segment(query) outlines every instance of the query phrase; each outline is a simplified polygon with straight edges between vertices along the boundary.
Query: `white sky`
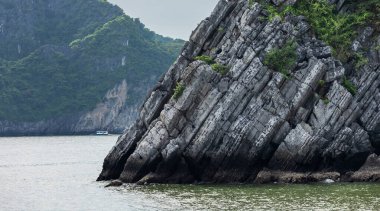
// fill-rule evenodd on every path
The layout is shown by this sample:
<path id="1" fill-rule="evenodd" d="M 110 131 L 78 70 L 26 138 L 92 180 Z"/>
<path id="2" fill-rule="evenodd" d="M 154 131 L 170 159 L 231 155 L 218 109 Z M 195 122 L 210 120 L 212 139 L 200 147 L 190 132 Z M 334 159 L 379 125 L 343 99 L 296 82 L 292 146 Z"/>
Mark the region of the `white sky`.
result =
<path id="1" fill-rule="evenodd" d="M 136 18 L 140 18 L 141 22 L 145 24 L 147 28 L 161 35 L 187 40 L 192 32 L 200 21 L 209 16 L 219 0 L 107 0 L 111 3 L 116 4 L 123 9 L 127 15 Z"/>

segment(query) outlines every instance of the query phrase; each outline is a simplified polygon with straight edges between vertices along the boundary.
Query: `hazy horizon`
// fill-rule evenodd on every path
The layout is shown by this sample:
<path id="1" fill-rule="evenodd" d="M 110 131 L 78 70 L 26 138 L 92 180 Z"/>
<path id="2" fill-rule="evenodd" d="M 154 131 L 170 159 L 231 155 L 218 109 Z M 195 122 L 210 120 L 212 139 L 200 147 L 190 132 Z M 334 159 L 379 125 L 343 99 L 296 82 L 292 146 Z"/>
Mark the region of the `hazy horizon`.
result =
<path id="1" fill-rule="evenodd" d="M 109 2 L 117 5 L 123 9 L 127 15 L 136 18 L 140 18 L 141 22 L 145 24 L 147 28 L 161 35 L 176 38 L 187 40 L 192 32 L 200 21 L 209 16 L 219 0 L 163 0 L 159 1 L 155 0 L 108 0 Z"/>

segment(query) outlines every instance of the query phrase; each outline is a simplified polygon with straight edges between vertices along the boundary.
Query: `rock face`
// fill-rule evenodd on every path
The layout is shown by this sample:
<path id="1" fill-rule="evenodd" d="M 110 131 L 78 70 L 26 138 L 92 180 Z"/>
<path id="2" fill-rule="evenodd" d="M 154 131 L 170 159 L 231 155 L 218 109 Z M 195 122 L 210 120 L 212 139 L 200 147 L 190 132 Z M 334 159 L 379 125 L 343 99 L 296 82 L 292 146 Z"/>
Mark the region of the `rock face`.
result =
<path id="1" fill-rule="evenodd" d="M 253 182 L 257 179 L 263 181 L 263 170 L 271 172 L 333 172 L 325 175 L 314 174 L 307 177 L 313 180 L 339 179 L 340 173 L 355 171 L 362 166 L 370 154 L 380 149 L 380 73 L 379 69 L 380 53 L 372 50 L 368 57 L 369 62 L 354 74 L 348 74 L 351 67 L 332 57 L 332 49 L 316 38 L 310 26 L 304 17 L 288 15 L 282 20 L 278 16 L 269 22 L 268 14 L 259 3 L 250 3 L 246 0 L 232 1 L 221 0 L 209 18 L 200 23 L 188 41 L 178 59 L 161 79 L 144 103 L 137 121 L 123 134 L 104 161 L 103 170 L 97 180 L 119 179 L 125 182 L 153 183 L 230 182 Z M 290 71 L 290 77 L 272 70 L 264 64 L 264 59 L 268 52 L 283 45 L 290 40 L 296 41 L 297 62 Z M 225 75 L 218 73 L 208 64 L 202 61 L 194 61 L 195 56 L 208 55 L 218 63 L 229 67 L 229 72 Z M 373 34 L 373 30 L 357 39 L 361 46 L 371 45 L 371 49 L 380 43 L 380 36 Z M 358 89 L 354 96 L 342 84 L 346 74 Z M 183 84 L 185 88 L 181 96 L 176 100 L 172 95 L 177 83 Z M 325 101 L 320 95 L 321 91 L 325 93 Z M 285 178 L 284 181 L 293 181 Z"/>
<path id="2" fill-rule="evenodd" d="M 109 126 L 116 118 L 120 113 L 125 105 L 127 98 L 127 84 L 124 79 L 123 82 L 115 87 L 107 93 L 105 97 L 103 102 L 99 103 L 93 111 L 89 112 L 81 117 L 76 126 L 74 130 L 78 132 L 88 132 L 90 133 L 94 131 L 94 128 L 105 129 L 109 128 Z"/>
<path id="3" fill-rule="evenodd" d="M 374 154 L 373 154 L 368 157 L 368 158 L 365 164 L 357 171 L 352 174 L 348 177 L 349 181 L 362 182 L 369 182 L 367 181 L 374 182 L 380 182 L 380 157 Z"/>

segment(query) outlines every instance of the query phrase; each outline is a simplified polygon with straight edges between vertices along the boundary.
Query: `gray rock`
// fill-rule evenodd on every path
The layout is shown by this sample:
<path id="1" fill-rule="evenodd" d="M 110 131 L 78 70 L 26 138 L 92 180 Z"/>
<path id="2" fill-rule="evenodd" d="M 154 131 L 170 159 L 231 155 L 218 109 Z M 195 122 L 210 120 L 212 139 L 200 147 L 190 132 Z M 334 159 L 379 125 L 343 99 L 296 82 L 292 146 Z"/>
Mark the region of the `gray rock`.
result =
<path id="1" fill-rule="evenodd" d="M 118 187 L 123 185 L 123 182 L 119 180 L 114 180 L 112 181 L 108 184 L 104 187 Z"/>
<path id="2" fill-rule="evenodd" d="M 349 176 L 348 181 L 361 182 L 379 182 L 380 180 L 380 158 L 379 156 L 375 154 L 371 154 L 368 158 L 365 163 L 360 169 Z"/>
<path id="3" fill-rule="evenodd" d="M 355 171 L 361 167 L 369 154 L 380 147 L 380 110 L 378 106 L 380 101 L 378 65 L 368 65 L 359 73 L 348 76 L 343 64 L 332 56 L 332 49 L 314 36 L 305 18 L 288 16 L 283 20 L 276 18 L 270 23 L 266 18 L 267 13 L 259 3 L 254 3 L 250 8 L 246 0 L 228 1 L 221 0 L 212 15 L 197 27 L 181 55 L 186 60 L 178 60 L 168 72 L 164 80 L 159 83 L 166 88 L 153 91 L 145 103 L 136 125 L 125 133 L 106 159 L 100 180 L 119 178 L 126 182 L 160 182 L 165 183 L 188 182 L 254 182 L 263 175 L 258 174 L 265 168 L 270 172 L 290 172 L 287 177 L 276 174 L 281 182 L 297 182 L 320 181 L 327 179 L 340 180 L 340 172 Z M 297 41 L 297 63 L 288 70 L 290 77 L 274 71 L 263 64 L 267 52 L 282 46 L 289 39 Z M 229 66 L 229 71 L 225 76 L 213 71 L 211 67 L 203 62 L 191 62 L 191 58 L 198 55 L 210 55 L 217 63 Z M 179 81 L 187 86 L 183 94 L 178 100 L 172 99 L 174 85 Z M 347 77 L 358 88 L 357 95 L 352 95 L 342 83 L 343 77 Z M 370 33 L 364 33 L 356 40 L 366 42 Z M 272 1 L 276 4 L 280 4 L 284 1 Z"/>

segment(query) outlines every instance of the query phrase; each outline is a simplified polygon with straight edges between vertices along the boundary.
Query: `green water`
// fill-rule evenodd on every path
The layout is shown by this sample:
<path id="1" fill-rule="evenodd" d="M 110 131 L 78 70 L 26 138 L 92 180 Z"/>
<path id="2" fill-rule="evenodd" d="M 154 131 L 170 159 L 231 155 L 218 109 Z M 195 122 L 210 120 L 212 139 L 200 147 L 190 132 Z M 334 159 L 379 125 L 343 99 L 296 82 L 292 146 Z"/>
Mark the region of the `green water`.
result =
<path id="1" fill-rule="evenodd" d="M 306 210 L 380 210 L 380 184 L 358 183 L 345 183 L 341 184 L 320 184 L 298 185 L 211 185 L 162 185 L 136 186 L 127 186 L 117 189 L 122 192 L 131 192 L 142 193 L 154 201 L 168 205 L 160 208 L 166 209 L 203 210 Z"/>
<path id="2" fill-rule="evenodd" d="M 117 136 L 72 136 L 68 137 L 34 137 L 0 138 L 0 211 L 26 210 L 47 211 L 85 211 L 99 210 L 103 211 L 178 210 L 299 210 L 380 210 L 380 184 L 350 183 L 342 184 L 282 185 L 152 185 L 145 186 L 127 185 L 119 187 L 105 188 L 106 182 L 99 182 L 95 181 L 101 170 L 103 159 L 117 140 Z"/>

